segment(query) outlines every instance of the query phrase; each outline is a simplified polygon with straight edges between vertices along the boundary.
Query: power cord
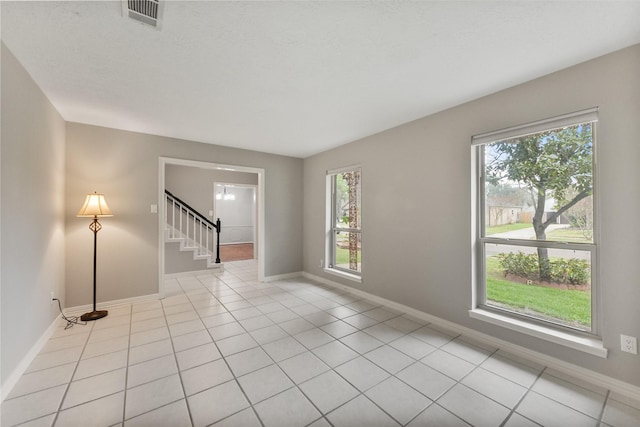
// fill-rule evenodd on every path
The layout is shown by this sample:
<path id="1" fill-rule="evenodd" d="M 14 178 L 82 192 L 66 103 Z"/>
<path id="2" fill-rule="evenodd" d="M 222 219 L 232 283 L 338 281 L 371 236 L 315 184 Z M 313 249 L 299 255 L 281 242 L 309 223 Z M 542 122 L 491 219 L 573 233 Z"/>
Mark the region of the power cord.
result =
<path id="1" fill-rule="evenodd" d="M 87 324 L 86 320 L 85 322 L 81 322 L 77 316 L 74 316 L 66 317 L 62 310 L 60 300 L 56 298 L 52 298 L 53 301 L 57 301 L 60 311 L 62 317 L 67 323 L 65 327 L 65 330 L 70 328 L 74 326 L 76 324 L 82 325 L 86 325 Z"/>

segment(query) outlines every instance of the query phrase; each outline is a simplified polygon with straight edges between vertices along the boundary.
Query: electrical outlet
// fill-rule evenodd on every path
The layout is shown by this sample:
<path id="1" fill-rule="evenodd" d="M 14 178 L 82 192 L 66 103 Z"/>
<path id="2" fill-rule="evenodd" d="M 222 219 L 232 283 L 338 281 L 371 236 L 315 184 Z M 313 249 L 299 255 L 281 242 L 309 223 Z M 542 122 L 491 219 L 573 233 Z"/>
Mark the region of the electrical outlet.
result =
<path id="1" fill-rule="evenodd" d="M 621 335 L 621 351 L 626 352 L 637 355 L 637 341 L 636 337 Z"/>
<path id="2" fill-rule="evenodd" d="M 54 294 L 53 290 L 52 292 L 51 290 L 50 297 L 50 305 L 52 305 L 55 297 Z"/>
<path id="3" fill-rule="evenodd" d="M 319 265 L 320 268 L 323 268 L 323 261 L 321 258 Z"/>

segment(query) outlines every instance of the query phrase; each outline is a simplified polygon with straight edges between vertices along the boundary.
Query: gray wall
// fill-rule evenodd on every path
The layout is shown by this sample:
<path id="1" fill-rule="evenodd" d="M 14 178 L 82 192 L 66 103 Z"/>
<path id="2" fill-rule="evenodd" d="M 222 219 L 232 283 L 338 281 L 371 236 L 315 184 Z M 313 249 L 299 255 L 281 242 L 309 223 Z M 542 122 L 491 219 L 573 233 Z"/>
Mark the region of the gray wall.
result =
<path id="1" fill-rule="evenodd" d="M 257 193 L 257 188 L 241 187 L 236 186 L 234 187 L 226 187 L 228 194 L 232 194 L 236 197 L 232 200 L 216 200 L 215 209 L 215 216 L 221 219 L 222 225 L 222 231 L 220 235 L 220 240 L 221 244 L 239 243 L 254 243 L 254 232 L 258 228 L 253 226 L 257 221 L 256 215 Z M 222 193 L 221 186 L 218 186 L 218 191 Z"/>
<path id="2" fill-rule="evenodd" d="M 304 270 L 331 280 L 340 280 L 318 268 L 324 252 L 325 170 L 353 164 L 362 164 L 363 283 L 358 285 L 348 281 L 343 283 L 520 345 L 640 386 L 639 357 L 619 352 L 620 333 L 640 337 L 640 311 L 637 306 L 640 299 L 640 231 L 628 213 L 640 213 L 640 169 L 637 164 L 640 157 L 640 44 L 603 57 L 308 158 L 304 162 Z M 471 319 L 468 314 L 472 299 L 472 191 L 470 139 L 473 135 L 587 108 L 600 106 L 600 120 L 597 130 L 597 194 L 600 206 L 599 272 L 598 283 L 601 290 L 604 345 L 611 351 L 606 360 Z"/>
<path id="3" fill-rule="evenodd" d="M 165 242 L 165 274 L 170 274 L 194 271 L 207 270 L 207 261 L 202 259 L 194 260 L 193 257 L 193 251 L 190 250 L 186 251 L 180 251 L 180 242 Z"/>
<path id="4" fill-rule="evenodd" d="M 115 217 L 103 219 L 103 227 L 98 236 L 98 301 L 107 301 L 150 294 L 158 292 L 158 214 L 150 214 L 150 204 L 158 204 L 158 177 L 159 157 L 186 159 L 265 169 L 265 252 L 266 276 L 302 271 L 302 160 L 293 158 L 188 141 L 67 122 L 66 238 L 67 305 L 71 306 L 90 303 L 91 299 L 91 272 L 92 242 L 87 220 L 74 217 L 86 194 L 94 191 L 103 192 Z"/>
<path id="5" fill-rule="evenodd" d="M 64 302 L 65 281 L 64 262 L 64 167 L 65 125 L 62 118 L 11 52 L 2 43 L 1 62 L 2 69 L 1 162 L 1 224 L 2 234 L 0 256 L 2 260 L 1 280 L 2 286 L 1 315 L 2 383 L 14 371 L 23 357 L 44 333 L 58 314 L 58 306 L 51 304 L 50 291 Z"/>

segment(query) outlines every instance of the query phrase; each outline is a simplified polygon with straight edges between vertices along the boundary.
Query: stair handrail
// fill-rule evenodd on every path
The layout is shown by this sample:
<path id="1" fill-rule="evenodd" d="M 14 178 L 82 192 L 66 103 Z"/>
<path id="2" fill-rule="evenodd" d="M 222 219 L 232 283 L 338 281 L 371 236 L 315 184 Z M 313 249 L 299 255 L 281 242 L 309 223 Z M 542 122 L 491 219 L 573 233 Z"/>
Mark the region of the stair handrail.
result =
<path id="1" fill-rule="evenodd" d="M 187 215 L 193 217 L 195 222 L 195 217 L 212 228 L 216 230 L 216 257 L 215 264 L 221 264 L 220 255 L 220 247 L 219 249 L 220 242 L 221 222 L 218 217 L 215 223 L 207 218 L 181 199 L 173 194 L 169 190 L 165 189 L 165 194 L 168 199 L 173 199 L 173 201 L 178 203 L 181 207 L 181 212 L 183 207 Z"/>
<path id="2" fill-rule="evenodd" d="M 192 216 L 196 216 L 200 219 L 207 223 L 214 228 L 219 231 L 218 228 L 218 223 L 219 219 L 214 223 L 203 215 L 201 214 L 192 207 L 190 205 L 171 193 L 171 192 L 165 189 L 165 194 L 179 203 L 186 207 L 188 211 Z"/>

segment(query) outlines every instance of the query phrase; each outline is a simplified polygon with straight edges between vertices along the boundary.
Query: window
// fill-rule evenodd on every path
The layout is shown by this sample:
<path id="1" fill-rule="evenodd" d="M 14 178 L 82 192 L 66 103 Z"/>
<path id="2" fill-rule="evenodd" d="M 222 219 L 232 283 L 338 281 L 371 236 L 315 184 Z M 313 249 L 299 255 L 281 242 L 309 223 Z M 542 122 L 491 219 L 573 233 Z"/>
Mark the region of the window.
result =
<path id="1" fill-rule="evenodd" d="M 329 171 L 327 175 L 327 186 L 330 210 L 328 215 L 327 240 L 327 271 L 360 280 L 362 270 L 361 251 L 362 242 L 361 235 L 361 171 L 359 167 L 351 167 L 335 171 Z"/>
<path id="2" fill-rule="evenodd" d="M 597 335 L 595 278 L 596 236 L 594 232 L 594 147 L 597 112 L 596 108 L 509 129 L 472 137 L 476 152 L 478 174 L 477 197 L 477 307 L 500 314 L 566 331 Z"/>

